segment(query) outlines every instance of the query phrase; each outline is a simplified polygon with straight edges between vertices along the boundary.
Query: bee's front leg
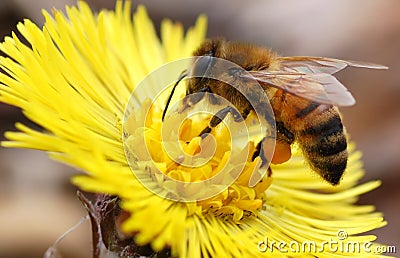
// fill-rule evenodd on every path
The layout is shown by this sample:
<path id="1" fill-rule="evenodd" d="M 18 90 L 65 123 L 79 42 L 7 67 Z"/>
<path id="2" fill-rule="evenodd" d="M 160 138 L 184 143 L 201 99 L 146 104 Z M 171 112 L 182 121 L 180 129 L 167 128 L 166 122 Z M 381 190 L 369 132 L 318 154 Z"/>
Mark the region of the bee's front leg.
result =
<path id="1" fill-rule="evenodd" d="M 213 127 L 214 128 L 219 124 L 221 123 L 223 119 L 227 116 L 228 113 L 231 113 L 235 122 L 241 122 L 245 119 L 246 119 L 250 111 L 249 109 L 245 109 L 242 113 L 239 113 L 235 108 L 231 106 L 228 106 L 218 111 L 211 119 L 208 126 L 204 129 L 203 129 L 199 135 L 203 140 L 211 131 Z"/>
<path id="2" fill-rule="evenodd" d="M 201 101 L 207 94 L 208 93 L 212 93 L 211 88 L 208 86 L 206 86 L 195 93 L 193 94 L 189 94 L 184 98 L 182 106 L 179 110 L 178 112 L 181 113 L 185 111 L 187 109 L 191 107 Z"/>

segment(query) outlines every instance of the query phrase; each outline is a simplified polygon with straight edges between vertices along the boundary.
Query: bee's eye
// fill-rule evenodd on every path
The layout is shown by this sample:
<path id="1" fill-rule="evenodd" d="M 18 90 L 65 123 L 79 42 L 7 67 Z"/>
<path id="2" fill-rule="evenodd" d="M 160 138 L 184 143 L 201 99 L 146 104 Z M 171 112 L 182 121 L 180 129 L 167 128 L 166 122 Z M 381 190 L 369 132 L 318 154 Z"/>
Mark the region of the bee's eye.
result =
<path id="1" fill-rule="evenodd" d="M 193 66 L 192 72 L 192 76 L 197 77 L 206 77 L 211 75 L 211 69 L 215 61 L 213 57 L 208 55 L 203 56 L 199 57 L 198 57 Z"/>

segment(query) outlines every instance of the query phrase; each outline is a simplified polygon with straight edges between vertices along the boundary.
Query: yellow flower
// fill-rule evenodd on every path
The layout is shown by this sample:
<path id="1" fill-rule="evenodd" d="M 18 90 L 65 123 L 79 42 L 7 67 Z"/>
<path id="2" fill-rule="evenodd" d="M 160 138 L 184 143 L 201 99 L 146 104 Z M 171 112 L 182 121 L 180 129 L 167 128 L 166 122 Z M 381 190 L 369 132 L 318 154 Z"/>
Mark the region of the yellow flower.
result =
<path id="1" fill-rule="evenodd" d="M 7 56 L 0 59 L 0 68 L 6 72 L 0 74 L 0 101 L 20 107 L 28 118 L 43 127 L 44 131 L 37 131 L 17 123 L 18 132 L 8 132 L 2 146 L 38 149 L 48 152 L 50 157 L 81 169 L 85 174 L 76 176 L 71 180 L 83 190 L 116 195 L 121 199 L 121 207 L 131 215 L 121 226 L 125 234 L 131 234 L 138 245 L 150 244 L 156 252 L 169 247 L 173 256 L 186 257 L 284 257 L 301 256 L 336 257 L 340 256 L 377 257 L 379 245 L 371 242 L 377 238 L 373 235 L 359 235 L 386 224 L 380 213 L 374 211 L 374 206 L 356 205 L 358 196 L 380 186 L 379 180 L 356 185 L 364 173 L 360 154 L 351 143 L 349 147 L 349 163 L 343 179 L 338 188 L 321 181 L 305 164 L 301 152 L 294 146 L 292 158 L 286 163 L 272 167 L 273 176 L 265 175 L 253 188 L 247 184 L 258 163 L 258 159 L 234 163 L 227 162 L 234 147 L 223 124 L 213 135 L 216 143 L 215 155 L 202 166 L 191 168 L 180 166 L 167 155 L 161 137 L 161 106 L 145 101 L 131 114 L 124 118 L 124 113 L 131 94 L 147 74 L 168 62 L 189 56 L 205 37 L 206 19 L 200 15 L 195 25 L 184 34 L 182 25 L 166 20 L 162 22 L 159 39 L 144 7 L 139 7 L 131 19 L 130 2 L 117 1 L 115 11 L 101 11 L 95 16 L 85 2 L 79 2 L 77 7 L 67 8 L 66 16 L 55 10 L 53 16 L 44 11 L 45 24 L 42 30 L 27 19 L 17 27 L 30 45 L 25 45 L 15 34 L 5 39 L 0 48 Z M 225 169 L 224 179 L 240 165 L 244 170 L 228 188 L 215 186 L 216 193 L 213 197 L 183 202 L 176 199 L 175 193 L 201 194 L 204 188 L 182 188 L 174 181 L 165 180 L 166 176 L 180 182 L 199 182 L 212 177 Z M 179 146 L 188 155 L 195 155 L 212 144 L 206 137 L 202 142 L 197 135 L 207 122 L 207 117 L 193 117 L 184 121 L 178 132 Z M 149 186 L 175 190 L 171 195 L 155 194 Z M 135 157 L 133 174 L 125 156 L 124 143 L 128 154 Z M 143 158 L 146 154 L 138 146 L 145 143 L 154 164 Z M 253 143 L 248 142 L 249 153 L 255 150 Z M 360 249 L 350 249 L 360 243 Z M 151 110 L 146 114 L 140 112 L 146 109 Z M 142 181 L 147 175 L 150 182 Z"/>

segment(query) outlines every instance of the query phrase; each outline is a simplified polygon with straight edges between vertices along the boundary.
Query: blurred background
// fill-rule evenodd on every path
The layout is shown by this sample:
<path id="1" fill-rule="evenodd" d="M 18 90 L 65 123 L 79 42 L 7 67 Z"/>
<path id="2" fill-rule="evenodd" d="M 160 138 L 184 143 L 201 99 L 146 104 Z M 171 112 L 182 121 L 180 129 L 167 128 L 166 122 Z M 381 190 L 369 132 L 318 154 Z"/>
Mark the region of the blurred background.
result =
<path id="1" fill-rule="evenodd" d="M 390 225 L 374 231 L 379 242 L 395 246 L 400 253 L 400 204 L 400 133 L 400 1 L 396 0 L 338 0 L 334 1 L 322 0 L 250 0 L 246 1 L 232 0 L 211 1 L 145 0 L 134 1 L 134 6 L 144 1 L 157 28 L 162 19 L 166 17 L 182 22 L 187 27 L 193 24 L 198 14 L 205 13 L 209 20 L 208 36 L 249 42 L 271 47 L 281 55 L 304 55 L 333 57 L 343 59 L 367 61 L 386 65 L 391 68 L 385 71 L 350 68 L 336 75 L 352 92 L 358 102 L 355 106 L 341 109 L 347 129 L 363 154 L 366 171 L 365 180 L 382 179 L 382 187 L 361 197 L 359 203 L 376 205 L 378 211 L 383 212 Z M 71 168 L 49 160 L 44 153 L 38 151 L 0 148 L 0 257 L 42 257 L 43 253 L 58 237 L 87 214 L 75 196 L 76 189 L 70 184 L 69 179 L 76 172 Z M 26 17 L 38 24 L 43 24 L 41 9 L 51 10 L 53 6 L 63 10 L 66 4 L 76 4 L 70 0 L 1 0 L 0 5 L 0 41 L 14 30 L 17 23 Z M 89 223 L 86 222 L 63 241 L 59 248 L 64 257 L 90 257 L 91 236 Z M 5 131 L 14 129 L 14 122 L 25 120 L 18 109 L 0 103 L 0 132 L 2 139 Z M 115 1 L 103 0 L 87 0 L 94 10 L 114 7 Z"/>

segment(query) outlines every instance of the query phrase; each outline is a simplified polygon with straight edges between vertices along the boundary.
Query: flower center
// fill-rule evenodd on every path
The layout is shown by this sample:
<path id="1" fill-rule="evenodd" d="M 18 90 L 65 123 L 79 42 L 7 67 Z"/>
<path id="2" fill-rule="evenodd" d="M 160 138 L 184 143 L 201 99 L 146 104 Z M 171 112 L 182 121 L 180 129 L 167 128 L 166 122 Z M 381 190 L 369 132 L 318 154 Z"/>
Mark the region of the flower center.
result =
<path id="1" fill-rule="evenodd" d="M 189 114 L 185 113 L 173 115 L 161 122 L 162 107 L 147 100 L 143 102 L 142 110 L 132 112 L 127 118 L 124 125 L 124 142 L 128 160 L 134 173 L 142 182 L 146 182 L 146 187 L 155 193 L 163 195 L 167 198 L 185 202 L 190 213 L 200 215 L 211 214 L 238 221 L 246 215 L 255 214 L 262 206 L 265 199 L 265 191 L 271 183 L 271 178 L 266 175 L 262 177 L 258 172 L 261 161 L 259 157 L 252 159 L 255 148 L 253 141 L 248 141 L 242 146 L 237 146 L 235 138 L 235 122 L 224 121 L 215 128 L 205 137 L 199 137 L 200 133 L 208 124 L 213 114 L 208 113 Z M 258 177 L 258 183 L 250 188 L 249 181 L 254 180 L 254 176 Z M 184 198 L 190 195 L 192 199 Z"/>

